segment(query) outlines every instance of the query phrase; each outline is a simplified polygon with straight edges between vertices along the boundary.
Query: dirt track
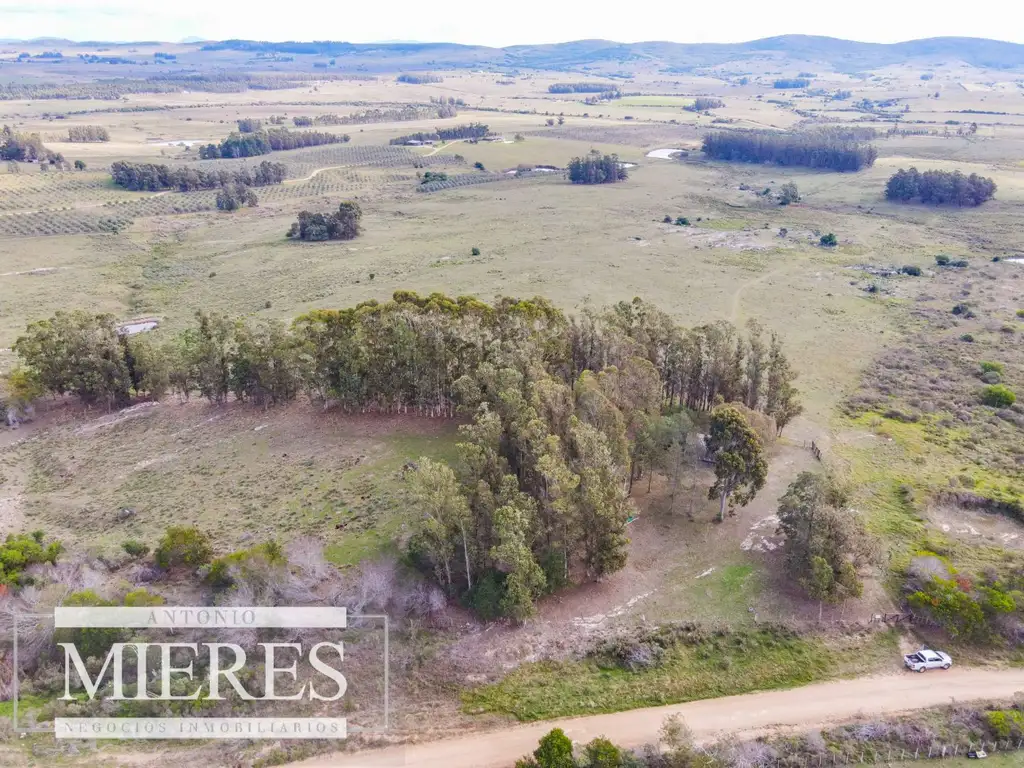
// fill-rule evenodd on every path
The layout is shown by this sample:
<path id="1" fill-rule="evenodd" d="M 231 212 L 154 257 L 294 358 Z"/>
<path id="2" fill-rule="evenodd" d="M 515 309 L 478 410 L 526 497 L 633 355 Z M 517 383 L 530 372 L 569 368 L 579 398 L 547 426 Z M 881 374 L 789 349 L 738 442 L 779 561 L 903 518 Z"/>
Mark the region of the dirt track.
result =
<path id="1" fill-rule="evenodd" d="M 866 715 L 891 713 L 980 698 L 1010 698 L 1017 690 L 1024 690 L 1024 670 L 955 670 L 873 677 L 818 684 L 790 690 L 758 693 L 612 714 L 544 722 L 458 738 L 352 754 L 328 755 L 294 764 L 308 768 L 323 766 L 350 768 L 394 768 L 398 766 L 417 766 L 421 768 L 508 768 L 519 757 L 532 752 L 541 736 L 557 724 L 576 742 L 581 744 L 603 734 L 622 746 L 637 746 L 654 742 L 665 716 L 680 713 L 699 741 L 707 741 L 722 733 L 755 733 L 774 726 L 813 727 Z"/>

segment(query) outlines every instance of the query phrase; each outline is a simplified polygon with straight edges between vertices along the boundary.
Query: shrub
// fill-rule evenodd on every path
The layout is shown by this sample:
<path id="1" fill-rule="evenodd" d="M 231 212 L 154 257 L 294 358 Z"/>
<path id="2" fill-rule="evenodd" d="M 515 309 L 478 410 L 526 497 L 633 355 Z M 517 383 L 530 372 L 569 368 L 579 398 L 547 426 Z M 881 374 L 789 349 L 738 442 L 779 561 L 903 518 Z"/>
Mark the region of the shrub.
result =
<path id="1" fill-rule="evenodd" d="M 688 218 L 680 216 L 675 221 L 676 226 L 689 226 L 690 222 Z"/>
<path id="2" fill-rule="evenodd" d="M 124 597 L 123 602 L 126 607 L 146 607 L 157 606 L 165 604 L 165 600 L 162 596 L 150 592 L 145 588 L 138 588 L 127 593 Z"/>
<path id="3" fill-rule="evenodd" d="M 1000 710 L 985 713 L 985 720 L 989 730 L 993 736 L 1002 739 L 1019 739 L 1024 733 L 1024 714 L 1017 710 Z"/>
<path id="4" fill-rule="evenodd" d="M 590 768 L 624 768 L 622 751 L 609 740 L 603 737 L 598 737 L 589 742 L 584 748 L 586 763 Z"/>
<path id="5" fill-rule="evenodd" d="M 1014 404 L 1016 400 L 1016 394 L 1004 384 L 996 384 L 985 387 L 982 392 L 981 399 L 984 404 L 996 408 L 1008 408 Z"/>
<path id="6" fill-rule="evenodd" d="M 969 265 L 969 261 L 966 259 L 959 259 L 957 260 L 952 260 L 948 263 L 950 267 L 959 268 L 967 268 Z"/>
<path id="7" fill-rule="evenodd" d="M 483 163 L 479 161 L 478 161 L 476 162 L 475 162 L 473 167 L 478 170 L 483 171 L 485 170 L 485 167 Z"/>
<path id="8" fill-rule="evenodd" d="M 83 659 L 94 658 L 101 659 L 105 657 L 113 644 L 123 640 L 125 630 L 118 628 L 71 628 L 55 630 L 54 642 L 72 642 Z M 91 589 L 71 593 L 61 604 L 66 607 L 112 607 L 116 603 L 103 598 Z"/>
<path id="9" fill-rule="evenodd" d="M 975 339 L 974 339 L 973 335 L 969 333 L 965 333 L 960 336 L 960 340 L 969 343 L 973 343 Z"/>
<path id="10" fill-rule="evenodd" d="M 501 604 L 505 591 L 503 575 L 492 571 L 487 573 L 474 584 L 473 589 L 466 597 L 466 601 L 470 608 L 484 621 L 492 621 L 503 615 Z"/>
<path id="11" fill-rule="evenodd" d="M 671 224 L 673 220 L 672 219 L 670 215 L 666 215 L 663 219 L 663 223 L 667 224 Z"/>
<path id="12" fill-rule="evenodd" d="M 838 242 L 836 237 L 833 233 L 829 233 L 820 237 L 820 245 L 824 247 L 832 247 L 836 246 Z"/>
<path id="13" fill-rule="evenodd" d="M 164 569 L 179 566 L 196 568 L 209 562 L 212 556 L 212 548 L 208 535 L 193 527 L 173 526 L 168 528 L 159 543 L 154 553 L 154 560 L 158 566 Z"/>
<path id="14" fill-rule="evenodd" d="M 921 268 L 913 265 L 904 265 L 900 270 L 900 272 L 906 275 L 913 276 L 921 276 L 922 272 Z"/>
<path id="15" fill-rule="evenodd" d="M 471 255 L 474 256 L 480 256 L 481 252 L 479 248 L 474 246 L 471 250 Z"/>
<path id="16" fill-rule="evenodd" d="M 954 638 L 960 637 L 978 639 L 986 632 L 985 617 L 981 607 L 956 581 L 933 577 L 923 590 L 911 594 L 907 601 L 912 607 L 926 611 Z"/>
<path id="17" fill-rule="evenodd" d="M 134 558 L 138 558 L 143 557 L 150 552 L 150 547 L 147 545 L 137 540 L 126 540 L 122 545 L 122 549 L 129 555 Z"/>
<path id="18" fill-rule="evenodd" d="M 76 170 L 83 171 L 85 170 L 87 166 L 85 162 L 79 159 L 74 161 L 74 166 Z"/>
<path id="19" fill-rule="evenodd" d="M 969 319 L 975 316 L 968 304 L 962 302 L 955 305 L 951 310 L 952 314 Z"/>
<path id="20" fill-rule="evenodd" d="M 987 361 L 981 361 L 980 366 L 982 373 L 994 372 L 998 374 L 1002 375 L 1004 371 L 1004 367 L 1002 363 Z"/>
<path id="21" fill-rule="evenodd" d="M 949 265 L 950 261 L 949 257 L 945 255 L 936 255 L 935 258 L 936 264 L 939 266 L 945 266 Z"/>
<path id="22" fill-rule="evenodd" d="M 31 535 L 21 534 L 9 534 L 0 546 L 0 585 L 15 586 L 22 584 L 23 571 L 31 565 L 43 563 L 55 563 L 62 550 L 61 544 L 57 541 L 44 545 L 44 532 L 35 530 Z"/>
<path id="23" fill-rule="evenodd" d="M 1016 316 L 1019 318 L 1024 318 L 1024 309 L 1017 309 L 1016 312 Z"/>
<path id="24" fill-rule="evenodd" d="M 245 550 L 241 550 L 213 560 L 204 578 L 205 582 L 212 587 L 220 589 L 232 586 L 239 578 L 250 578 L 266 571 L 269 567 L 283 565 L 286 561 L 281 547 L 276 541 L 271 541 Z"/>

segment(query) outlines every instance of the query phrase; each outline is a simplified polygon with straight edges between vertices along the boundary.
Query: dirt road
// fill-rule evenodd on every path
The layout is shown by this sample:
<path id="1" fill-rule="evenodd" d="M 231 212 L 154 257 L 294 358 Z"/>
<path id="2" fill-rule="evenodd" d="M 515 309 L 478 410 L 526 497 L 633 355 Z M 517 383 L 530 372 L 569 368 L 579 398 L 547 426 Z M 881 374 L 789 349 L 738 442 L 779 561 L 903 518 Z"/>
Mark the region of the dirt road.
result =
<path id="1" fill-rule="evenodd" d="M 953 670 L 916 674 L 908 673 L 818 684 L 790 690 L 765 692 L 626 712 L 537 723 L 458 738 L 358 753 L 327 755 L 294 764 L 308 768 L 323 766 L 350 768 L 395 768 L 403 765 L 424 768 L 508 768 L 519 757 L 532 752 L 541 736 L 554 727 L 561 727 L 574 742 L 584 743 L 602 734 L 622 746 L 633 747 L 655 742 L 665 716 L 677 713 L 683 717 L 698 741 L 707 741 L 719 734 L 746 733 L 751 736 L 769 727 L 782 726 L 808 728 L 852 719 L 861 714 L 879 715 L 945 704 L 955 700 L 1010 698 L 1016 691 L 1024 691 L 1024 670 Z"/>

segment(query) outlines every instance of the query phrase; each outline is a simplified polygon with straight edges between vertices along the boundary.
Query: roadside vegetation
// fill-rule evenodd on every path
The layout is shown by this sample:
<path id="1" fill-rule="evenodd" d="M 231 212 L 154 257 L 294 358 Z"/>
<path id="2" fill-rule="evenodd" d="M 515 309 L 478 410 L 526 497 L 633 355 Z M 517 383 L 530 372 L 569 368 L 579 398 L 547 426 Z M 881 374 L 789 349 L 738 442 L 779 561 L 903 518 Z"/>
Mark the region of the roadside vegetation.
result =
<path id="1" fill-rule="evenodd" d="M 665 718 L 657 742 L 633 751 L 621 748 L 602 736 L 578 747 L 557 727 L 540 739 L 537 750 L 515 762 L 516 768 L 747 768 L 772 765 L 857 764 L 884 762 L 891 765 L 944 765 L 958 764 L 953 756 L 986 746 L 995 765 L 1019 765 L 1018 743 L 1024 734 L 1024 714 L 1019 703 L 997 703 L 955 704 L 898 717 L 873 719 L 866 717 L 851 723 L 798 734 L 770 734 L 754 740 L 720 739 L 709 744 L 697 744 L 685 721 L 676 715 Z"/>

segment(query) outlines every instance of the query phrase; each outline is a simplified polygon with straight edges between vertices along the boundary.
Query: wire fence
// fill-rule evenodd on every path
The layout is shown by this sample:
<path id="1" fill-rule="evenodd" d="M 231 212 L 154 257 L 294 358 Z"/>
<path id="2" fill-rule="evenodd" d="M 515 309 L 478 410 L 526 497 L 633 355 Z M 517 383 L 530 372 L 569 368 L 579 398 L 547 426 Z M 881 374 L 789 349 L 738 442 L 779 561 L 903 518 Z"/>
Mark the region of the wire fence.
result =
<path id="1" fill-rule="evenodd" d="M 933 744 L 928 747 L 911 750 L 905 748 L 892 746 L 876 747 L 826 754 L 782 757 L 770 764 L 770 768 L 828 768 L 826 766 L 864 764 L 885 764 L 923 760 L 951 759 L 966 757 L 971 753 L 983 752 L 987 754 L 1018 751 L 1024 748 L 1024 740 L 1000 740 L 998 741 L 963 744 Z"/>

